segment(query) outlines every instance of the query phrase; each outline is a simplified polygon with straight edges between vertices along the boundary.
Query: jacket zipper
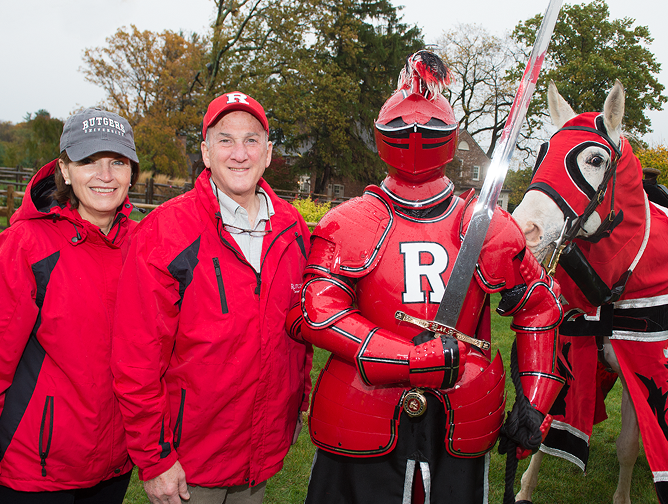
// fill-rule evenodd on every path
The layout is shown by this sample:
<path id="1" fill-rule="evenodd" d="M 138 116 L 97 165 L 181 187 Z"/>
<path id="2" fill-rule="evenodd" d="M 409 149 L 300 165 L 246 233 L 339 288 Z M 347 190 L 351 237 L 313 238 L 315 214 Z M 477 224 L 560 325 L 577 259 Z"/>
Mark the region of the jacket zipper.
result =
<path id="1" fill-rule="evenodd" d="M 173 444 L 175 451 L 179 447 L 181 439 L 182 431 L 183 420 L 185 401 L 186 391 L 183 387 L 181 390 L 181 401 L 177 418 L 175 423 L 174 432 L 174 440 Z"/>
<path id="2" fill-rule="evenodd" d="M 293 222 L 292 224 L 278 234 L 271 243 L 267 249 L 267 251 L 262 261 L 260 269 L 261 271 L 263 267 L 264 262 L 270 251 L 273 246 L 280 237 L 291 229 L 296 226 L 297 222 Z M 259 272 L 255 274 L 257 274 L 257 282 L 258 282 L 256 290 L 256 294 L 260 294 L 261 281 Z M 296 237 L 298 235 L 295 233 Z"/>
<path id="3" fill-rule="evenodd" d="M 262 261 L 261 270 L 264 263 L 264 261 L 269 254 L 269 252 L 278 239 L 284 234 L 297 225 L 297 224 L 298 223 L 294 222 L 292 224 L 278 234 L 276 236 L 267 249 L 267 251 Z"/>
<path id="4" fill-rule="evenodd" d="M 256 283 L 255 294 L 260 296 L 261 290 L 261 273 L 264 262 L 275 242 L 285 233 L 297 225 L 294 221 L 292 224 L 280 232 L 276 236 L 269 246 L 263 259 L 260 268 L 260 272 L 257 272 L 243 255 L 240 256 L 236 249 L 223 237 L 219 229 L 218 230 L 219 237 L 225 246 L 229 248 L 237 257 L 241 261 L 247 264 L 252 269 L 256 276 Z M 217 211 L 216 215 L 218 222 L 222 223 L 222 218 Z"/>
<path id="5" fill-rule="evenodd" d="M 116 240 L 120 232 L 120 227 L 121 229 L 120 223 L 123 218 L 128 218 L 124 214 L 118 213 L 114 221 L 110 230 L 117 226 L 117 228 L 116 233 L 114 237 L 111 241 L 111 243 L 115 244 L 115 240 Z"/>
<path id="6" fill-rule="evenodd" d="M 52 439 L 54 414 L 53 410 L 54 406 L 54 396 L 47 396 L 45 402 L 42 420 L 40 428 L 39 448 L 40 462 L 42 469 L 42 476 L 46 477 L 47 474 L 46 469 L 46 459 L 48 456 Z M 48 436 L 45 443 L 45 431 L 47 420 L 48 418 Z"/>
<path id="7" fill-rule="evenodd" d="M 211 260 L 213 260 L 214 268 L 216 276 L 219 293 L 221 304 L 221 308 L 222 314 L 227 314 L 229 311 L 227 303 L 223 280 L 219 260 L 216 256 Z"/>

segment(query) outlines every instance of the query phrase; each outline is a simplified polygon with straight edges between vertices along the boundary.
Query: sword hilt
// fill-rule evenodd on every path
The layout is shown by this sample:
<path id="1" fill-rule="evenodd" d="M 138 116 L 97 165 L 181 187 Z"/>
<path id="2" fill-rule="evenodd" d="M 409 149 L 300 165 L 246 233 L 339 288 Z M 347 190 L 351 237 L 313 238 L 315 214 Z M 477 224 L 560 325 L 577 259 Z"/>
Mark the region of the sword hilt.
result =
<path id="1" fill-rule="evenodd" d="M 484 350 L 488 350 L 492 347 L 489 342 L 471 337 L 451 327 L 436 321 L 430 321 L 413 317 L 402 311 L 396 311 L 395 316 L 396 320 L 407 322 L 418 326 L 435 333 L 435 335 L 443 335 L 453 337 L 461 341 L 475 346 Z"/>
<path id="2" fill-rule="evenodd" d="M 548 264 L 547 270 L 547 274 L 552 277 L 555 277 L 557 267 L 561 256 L 567 244 L 560 244 L 554 251 L 550 260 Z"/>
<path id="3" fill-rule="evenodd" d="M 569 218 L 566 218 L 563 226 L 559 236 L 553 243 L 555 244 L 555 248 L 551 256 L 546 269 L 547 269 L 548 275 L 554 277 L 561 255 L 568 243 L 565 239 L 566 231 L 568 226 Z"/>

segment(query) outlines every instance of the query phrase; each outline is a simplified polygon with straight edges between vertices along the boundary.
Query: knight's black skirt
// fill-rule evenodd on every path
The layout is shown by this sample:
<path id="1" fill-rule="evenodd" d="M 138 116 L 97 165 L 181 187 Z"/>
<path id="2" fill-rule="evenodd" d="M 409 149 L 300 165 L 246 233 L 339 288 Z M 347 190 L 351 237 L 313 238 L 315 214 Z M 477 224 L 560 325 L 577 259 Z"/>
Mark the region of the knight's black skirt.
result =
<path id="1" fill-rule="evenodd" d="M 445 448 L 445 414 L 442 403 L 430 394 L 426 394 L 428 403 L 427 412 L 420 417 L 411 418 L 403 411 L 400 422 L 397 445 L 390 453 L 377 457 L 357 458 L 334 454 L 318 449 L 315 455 L 305 504 L 410 504 L 414 485 L 423 480 L 423 488 L 429 493 L 428 504 L 486 504 L 488 491 L 488 467 L 489 455 L 476 458 L 456 458 L 448 454 Z"/>

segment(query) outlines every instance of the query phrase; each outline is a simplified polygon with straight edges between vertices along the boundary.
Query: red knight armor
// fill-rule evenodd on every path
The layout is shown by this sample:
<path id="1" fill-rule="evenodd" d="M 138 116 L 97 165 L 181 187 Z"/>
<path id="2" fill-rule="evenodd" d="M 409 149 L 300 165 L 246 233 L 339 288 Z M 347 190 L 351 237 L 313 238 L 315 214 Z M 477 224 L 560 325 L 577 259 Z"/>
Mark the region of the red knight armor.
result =
<path id="1" fill-rule="evenodd" d="M 448 454 L 461 458 L 479 457 L 494 447 L 505 413 L 505 372 L 499 355 L 452 338 L 420 339 L 421 328 L 395 318 L 397 310 L 426 321 L 434 319 L 472 213 L 473 196 L 454 197 L 453 185 L 444 173 L 445 164 L 451 160 L 457 140 L 457 127 L 449 104 L 432 80 L 415 77 L 417 67 L 426 64 L 423 51 L 409 58 L 398 89 L 381 110 L 375 131 L 380 156 L 388 164 L 389 174 L 380 187 L 370 185 L 362 196 L 337 206 L 323 217 L 312 236 L 312 244 L 304 279 L 300 313 L 293 313 L 289 323 L 294 338 L 302 338 L 332 353 L 314 388 L 309 424 L 312 441 L 323 450 L 352 457 L 375 457 L 389 452 L 396 446 L 402 409 L 412 416 L 422 411 L 409 399 L 426 390 L 437 397 L 446 414 L 446 447 Z M 499 313 L 513 317 L 512 327 L 517 335 L 520 374 L 526 396 L 538 411 L 546 414 L 564 382 L 556 370 L 557 327 L 562 318 L 558 287 L 526 249 L 523 234 L 507 212 L 497 208 L 455 329 L 486 343 L 490 341 L 489 293 L 502 292 Z"/>
<path id="2" fill-rule="evenodd" d="M 445 209 L 436 219 L 413 218 L 401 208 L 391 192 L 370 186 L 364 196 L 337 207 L 325 216 L 315 231 L 302 294 L 302 337 L 333 353 L 315 386 L 310 419 L 311 436 L 315 444 L 325 450 L 363 457 L 384 454 L 393 448 L 403 398 L 415 383 L 411 380 L 409 358 L 420 328 L 395 319 L 398 309 L 417 318 L 433 320 L 470 216 L 465 199 L 444 197 Z M 492 292 L 519 292 L 515 299 L 504 297 L 512 303 L 503 313 L 514 317 L 512 328 L 518 333 L 519 363 L 525 394 L 539 411 L 546 413 L 564 382 L 556 371 L 556 327 L 562 318 L 557 287 L 531 254 L 525 252 L 523 235 L 508 213 L 497 209 L 457 326 L 458 331 L 489 342 L 488 294 Z M 460 342 L 465 360 L 455 386 L 440 392 L 450 425 L 446 448 L 455 456 L 479 456 L 493 447 L 503 420 L 505 403 L 503 366 L 498 355 L 490 363 L 490 354 Z"/>

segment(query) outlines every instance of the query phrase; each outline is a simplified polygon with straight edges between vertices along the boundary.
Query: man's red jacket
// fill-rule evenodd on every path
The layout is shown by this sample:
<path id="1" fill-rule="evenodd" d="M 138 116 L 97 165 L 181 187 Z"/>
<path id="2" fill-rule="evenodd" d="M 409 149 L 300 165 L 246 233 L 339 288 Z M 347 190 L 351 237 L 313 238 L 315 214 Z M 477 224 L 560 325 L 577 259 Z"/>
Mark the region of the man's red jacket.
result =
<path id="1" fill-rule="evenodd" d="M 270 197 L 276 213 L 271 218 L 271 231 L 263 239 L 261 271 L 258 275 L 244 257 L 231 235 L 223 227 L 210 183 L 210 170 L 201 173 L 193 190 L 162 205 L 143 220 L 133 236 L 119 284 L 119 298 L 115 320 L 112 359 L 115 392 L 121 404 L 131 457 L 139 468 L 140 479 L 147 480 L 162 474 L 179 459 L 190 485 L 211 486 L 259 485 L 280 470 L 292 439 L 299 412 L 306 409 L 310 389 L 311 345 L 291 340 L 284 327 L 287 313 L 298 302 L 310 236 L 305 222 L 293 206 L 277 197 L 262 179 L 260 185 Z"/>

